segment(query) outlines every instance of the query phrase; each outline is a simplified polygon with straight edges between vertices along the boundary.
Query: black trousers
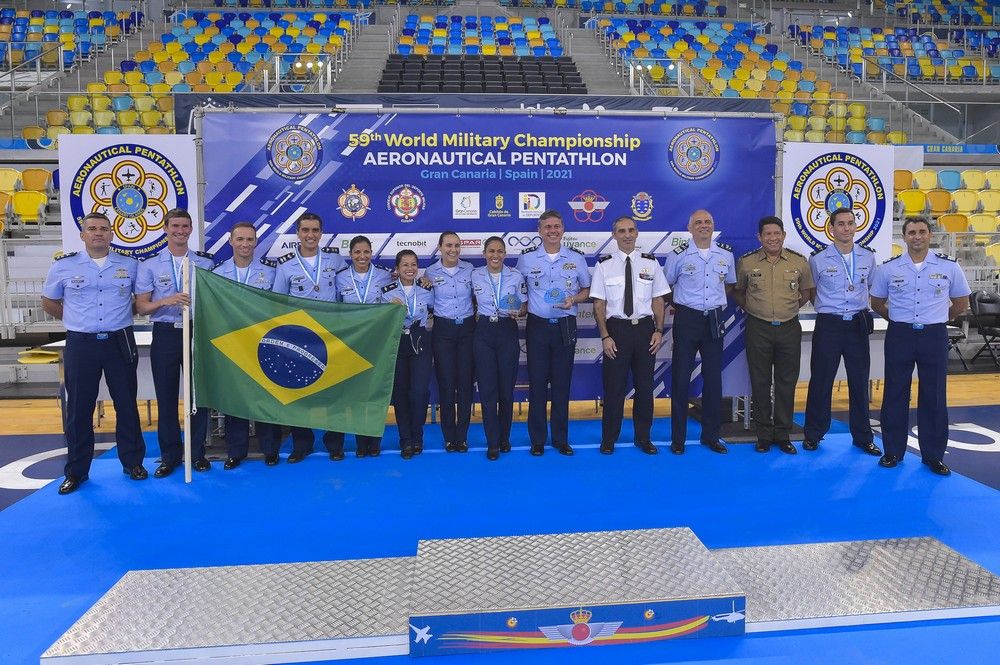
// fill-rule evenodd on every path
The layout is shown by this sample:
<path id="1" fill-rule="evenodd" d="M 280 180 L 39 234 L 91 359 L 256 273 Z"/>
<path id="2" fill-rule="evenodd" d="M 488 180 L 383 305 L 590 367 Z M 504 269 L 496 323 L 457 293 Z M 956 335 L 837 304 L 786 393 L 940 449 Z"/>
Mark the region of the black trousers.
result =
<path id="1" fill-rule="evenodd" d="M 712 331 L 715 319 L 702 311 L 676 304 L 672 331 L 671 390 L 671 435 L 673 444 L 682 444 L 686 441 L 691 377 L 695 367 L 696 355 L 700 353 L 702 362 L 701 373 L 703 382 L 702 395 L 702 426 L 701 441 L 707 443 L 718 442 L 721 422 L 723 338 Z"/>
<path id="2" fill-rule="evenodd" d="M 474 317 L 468 317 L 460 324 L 456 324 L 454 320 L 434 318 L 433 357 L 441 410 L 441 428 L 445 443 L 463 443 L 467 441 L 468 431 L 471 414 L 473 379 L 473 349 Z"/>
<path id="3" fill-rule="evenodd" d="M 634 388 L 632 416 L 636 442 L 649 442 L 653 413 L 653 376 L 655 356 L 649 352 L 650 339 L 654 331 L 653 317 L 646 317 L 634 323 L 627 319 L 610 318 L 606 320 L 607 331 L 617 347 L 616 358 L 602 357 L 604 404 L 602 416 L 602 442 L 613 444 L 619 439 L 629 375 L 631 374 Z"/>
<path id="4" fill-rule="evenodd" d="M 943 459 L 948 440 L 947 381 L 948 338 L 946 324 L 933 324 L 916 331 L 911 325 L 889 321 L 885 340 L 885 385 L 881 410 L 882 437 L 885 453 L 902 458 L 906 452 L 909 427 L 909 408 L 913 370 L 916 366 L 918 377 L 918 401 L 917 406 L 918 442 L 922 458 L 927 461 L 939 461 Z"/>
<path id="5" fill-rule="evenodd" d="M 315 437 L 312 428 L 291 427 L 291 433 L 293 445 L 293 452 L 305 455 L 313 453 Z M 322 437 L 324 445 L 328 453 L 340 453 L 344 451 L 345 434 L 341 432 L 324 431 Z M 369 452 L 380 449 L 381 438 L 361 435 L 355 435 L 358 450 Z"/>
<path id="6" fill-rule="evenodd" d="M 178 415 L 179 396 L 183 350 L 183 331 L 170 323 L 154 323 L 150 351 L 150 360 L 155 392 L 158 404 L 158 439 L 162 462 L 173 465 L 179 464 L 183 456 L 180 421 Z M 192 461 L 204 457 L 204 448 L 208 426 L 209 408 L 199 408 L 191 417 L 191 439 Z"/>
<path id="7" fill-rule="evenodd" d="M 227 447 L 227 455 L 232 458 L 243 459 L 248 455 L 250 422 L 246 419 L 227 415 L 225 419 L 225 435 Z M 266 456 L 278 454 L 281 443 L 281 426 L 269 423 L 256 422 L 256 430 L 262 454 Z"/>
<path id="8" fill-rule="evenodd" d="M 551 321 L 529 313 L 526 326 L 526 340 L 529 383 L 529 403 L 528 426 L 530 441 L 533 446 L 543 446 L 547 440 L 546 413 L 547 402 L 551 400 L 550 428 L 552 444 L 558 448 L 568 443 L 568 427 L 569 397 L 576 342 L 576 318 L 570 315 L 564 323 L 561 318 Z"/>
<path id="9" fill-rule="evenodd" d="M 785 442 L 790 440 L 794 402 L 794 393 L 800 370 L 801 336 L 801 326 L 797 318 L 776 325 L 749 315 L 746 319 L 745 343 L 752 391 L 753 415 L 758 441 L 766 443 Z M 772 384 L 774 391 L 773 404 L 771 394 Z"/>
<path id="10" fill-rule="evenodd" d="M 831 426 L 831 404 L 833 384 L 842 357 L 845 365 L 849 392 L 849 421 L 852 438 L 855 444 L 865 444 L 873 441 L 873 432 L 870 424 L 869 401 L 870 360 L 869 337 L 861 315 L 856 315 L 850 320 L 845 320 L 839 315 L 818 313 L 812 339 L 812 347 L 804 431 L 805 439 L 819 442 L 825 435 Z"/>
<path id="11" fill-rule="evenodd" d="M 482 419 L 489 452 L 498 450 L 501 443 L 509 442 L 513 415 L 513 396 L 518 368 L 520 351 L 517 321 L 506 316 L 494 322 L 481 315 L 477 321 L 474 339 L 475 376 L 483 414 Z"/>
<path id="12" fill-rule="evenodd" d="M 116 442 L 118 457 L 124 468 L 129 468 L 142 464 L 145 451 L 136 401 L 138 357 L 132 327 L 117 331 L 101 334 L 68 332 L 63 358 L 67 405 L 64 431 L 68 450 L 68 457 L 64 470 L 65 477 L 79 479 L 88 475 L 94 453 L 95 443 L 93 419 L 102 373 L 116 411 Z"/>
<path id="13" fill-rule="evenodd" d="M 422 445 L 429 400 L 429 385 L 432 363 L 431 333 L 421 326 L 412 326 L 408 335 L 401 335 L 396 362 L 392 399 L 400 440 L 400 449 Z"/>

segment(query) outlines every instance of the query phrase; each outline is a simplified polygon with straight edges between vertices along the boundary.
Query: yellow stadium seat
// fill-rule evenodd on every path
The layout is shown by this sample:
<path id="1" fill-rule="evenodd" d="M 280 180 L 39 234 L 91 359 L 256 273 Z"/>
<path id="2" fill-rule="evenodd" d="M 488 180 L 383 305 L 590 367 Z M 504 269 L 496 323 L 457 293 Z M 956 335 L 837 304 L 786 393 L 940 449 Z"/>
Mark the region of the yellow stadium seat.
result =
<path id="1" fill-rule="evenodd" d="M 901 255 L 903 251 L 903 247 L 897 243 L 893 243 L 891 250 L 892 257 L 896 257 Z"/>
<path id="2" fill-rule="evenodd" d="M 92 95 L 90 98 L 90 106 L 93 111 L 99 111 L 108 110 L 111 106 L 112 102 L 110 97 L 103 95 Z"/>
<path id="3" fill-rule="evenodd" d="M 91 126 L 74 126 L 71 131 L 72 134 L 95 134 L 95 129 Z"/>
<path id="4" fill-rule="evenodd" d="M 975 190 L 984 189 L 986 186 L 986 175 L 984 171 L 977 169 L 966 169 L 962 171 L 962 180 L 965 188 L 968 189 Z"/>
<path id="5" fill-rule="evenodd" d="M 985 172 L 985 186 L 991 189 L 1000 189 L 1000 170 L 994 169 Z"/>
<path id="6" fill-rule="evenodd" d="M 846 128 L 846 117 L 831 116 L 828 120 L 829 126 L 833 131 L 838 132 L 843 132 Z"/>
<path id="7" fill-rule="evenodd" d="M 908 140 L 908 137 L 906 133 L 902 131 L 896 130 L 897 131 L 892 131 L 887 134 L 887 140 L 890 144 L 899 145 L 906 144 Z"/>
<path id="8" fill-rule="evenodd" d="M 140 126 L 134 125 L 129 125 L 121 128 L 123 134 L 138 135 L 145 134 L 146 132 L 144 128 Z"/>
<path id="9" fill-rule="evenodd" d="M 941 189 L 932 189 L 926 192 L 928 205 L 931 215 L 936 217 L 947 213 L 951 211 L 952 203 L 951 193 L 947 190 Z"/>
<path id="10" fill-rule="evenodd" d="M 55 141 L 58 146 L 58 137 L 63 134 L 70 133 L 72 132 L 68 127 L 62 126 L 54 126 L 46 128 L 46 135 L 50 140 Z"/>
<path id="11" fill-rule="evenodd" d="M 117 117 L 119 126 L 123 128 L 135 125 L 138 120 L 138 112 L 131 110 L 127 110 L 118 112 Z"/>
<path id="12" fill-rule="evenodd" d="M 913 177 L 918 188 L 926 190 L 936 189 L 938 186 L 938 175 L 937 170 L 929 169 L 921 169 L 914 172 Z"/>
<path id="13" fill-rule="evenodd" d="M 114 112 L 109 110 L 104 111 L 97 111 L 93 113 L 93 124 L 95 128 L 107 127 L 114 124 L 115 116 Z"/>
<path id="14" fill-rule="evenodd" d="M 979 205 L 978 191 L 967 189 L 961 189 L 952 192 L 952 196 L 955 206 L 955 211 L 963 214 L 970 215 L 978 211 Z"/>
<path id="15" fill-rule="evenodd" d="M 66 124 L 68 120 L 68 113 L 60 109 L 54 109 L 48 111 L 46 114 L 46 122 L 47 126 L 62 126 Z"/>
<path id="16" fill-rule="evenodd" d="M 978 233 L 989 234 L 991 235 L 976 235 L 974 239 L 975 244 L 985 245 L 991 242 L 993 238 L 993 234 L 997 233 L 998 219 L 995 213 L 978 213 L 969 216 L 969 229 Z"/>
<path id="17" fill-rule="evenodd" d="M 12 192 L 21 188 L 21 173 L 19 170 L 11 168 L 0 168 L 0 191 Z"/>
<path id="18" fill-rule="evenodd" d="M 121 72 L 116 70 L 108 70 L 103 73 L 103 80 L 106 85 L 110 85 L 122 83 L 123 79 L 123 76 Z"/>
<path id="19" fill-rule="evenodd" d="M 22 189 L 41 192 L 51 195 L 52 189 L 52 172 L 46 169 L 38 168 L 28 168 L 23 171 L 21 175 L 22 179 Z"/>
<path id="20" fill-rule="evenodd" d="M 927 210 L 927 201 L 925 192 L 918 189 L 907 189 L 898 192 L 897 197 L 903 209 L 904 215 L 921 215 Z"/>
<path id="21" fill-rule="evenodd" d="M 937 220 L 938 225 L 945 231 L 949 233 L 963 233 L 969 231 L 969 218 L 964 214 L 953 213 L 940 216 Z"/>
<path id="22" fill-rule="evenodd" d="M 847 119 L 847 127 L 850 131 L 859 132 L 864 132 L 866 129 L 866 119 L 860 118 L 851 117 Z"/>
<path id="23" fill-rule="evenodd" d="M 989 189 L 987 190 L 980 190 L 979 195 L 980 207 L 982 212 L 996 215 L 1000 210 L 1000 190 Z"/>
<path id="24" fill-rule="evenodd" d="M 163 117 L 161 112 L 152 110 L 147 110 L 140 113 L 141 124 L 148 129 L 150 127 L 154 127 L 160 125 L 162 122 Z"/>
<path id="25" fill-rule="evenodd" d="M 827 127 L 827 118 L 820 116 L 810 116 L 807 121 L 810 130 L 819 131 L 825 131 Z"/>
<path id="26" fill-rule="evenodd" d="M 805 134 L 805 141 L 812 143 L 821 143 L 825 142 L 825 133 L 818 131 L 807 131 Z"/>
<path id="27" fill-rule="evenodd" d="M 67 97 L 67 108 L 70 112 L 86 110 L 89 106 L 89 100 L 87 96 L 83 95 L 71 95 Z"/>
<path id="28" fill-rule="evenodd" d="M 44 218 L 48 202 L 48 194 L 36 191 L 20 191 L 13 194 L 12 201 L 12 206 L 14 214 L 24 223 L 31 223 L 38 224 Z"/>
<path id="29" fill-rule="evenodd" d="M 801 131 L 806 130 L 807 120 L 804 116 L 792 115 L 787 117 L 787 125 L 789 129 Z"/>
<path id="30" fill-rule="evenodd" d="M 93 119 L 91 112 L 87 111 L 72 111 L 69 115 L 70 122 L 73 127 L 82 126 L 88 126 L 92 123 Z"/>
<path id="31" fill-rule="evenodd" d="M 861 119 L 865 118 L 866 114 L 866 108 L 864 104 L 858 102 L 854 102 L 849 104 L 847 108 L 849 116 L 853 118 L 857 118 Z"/>
<path id="32" fill-rule="evenodd" d="M 911 171 L 903 169 L 896 169 L 894 172 L 894 190 L 898 192 L 907 189 L 914 188 L 914 179 L 913 174 Z"/>

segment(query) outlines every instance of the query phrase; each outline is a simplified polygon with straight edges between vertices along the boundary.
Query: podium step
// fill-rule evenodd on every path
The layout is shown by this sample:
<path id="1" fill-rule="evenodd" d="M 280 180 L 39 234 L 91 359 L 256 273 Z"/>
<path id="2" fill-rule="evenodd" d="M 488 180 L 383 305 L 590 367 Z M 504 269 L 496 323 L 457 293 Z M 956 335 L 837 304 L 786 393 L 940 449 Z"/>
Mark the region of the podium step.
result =
<path id="1" fill-rule="evenodd" d="M 413 557 L 323 562 L 133 571 L 126 574 L 52 646 L 41 656 L 41 664 L 70 663 L 75 665 L 168 662 L 173 663 L 210 662 L 214 664 L 247 663 L 286 663 L 407 654 L 405 610 Z"/>
<path id="2" fill-rule="evenodd" d="M 662 529 L 420 541 L 411 588 L 410 652 L 412 656 L 629 643 L 684 638 L 742 635 L 744 631 L 744 593 L 688 528 Z"/>
<path id="3" fill-rule="evenodd" d="M 747 605 L 746 632 L 758 632 L 1000 615 L 1000 578 L 932 537 L 911 538 L 723 549 L 713 550 L 712 555 L 735 579 L 746 592 Z"/>

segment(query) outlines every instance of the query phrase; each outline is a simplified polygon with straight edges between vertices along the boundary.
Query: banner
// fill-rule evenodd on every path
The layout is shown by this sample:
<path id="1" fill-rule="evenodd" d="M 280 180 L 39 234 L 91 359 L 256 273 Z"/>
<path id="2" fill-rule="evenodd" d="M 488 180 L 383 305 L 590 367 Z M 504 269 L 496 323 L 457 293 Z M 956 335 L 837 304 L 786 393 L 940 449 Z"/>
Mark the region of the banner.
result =
<path id="1" fill-rule="evenodd" d="M 306 300 L 249 287 L 198 268 L 196 272 L 196 299 L 194 322 L 194 382 L 196 403 L 230 415 L 258 421 L 381 437 L 391 393 L 404 308 L 397 305 L 363 305 Z"/>
<path id="2" fill-rule="evenodd" d="M 220 261 L 229 255 L 228 230 L 235 221 L 250 221 L 258 230 L 258 254 L 281 256 L 297 246 L 293 223 L 306 209 L 321 214 L 324 224 L 323 246 L 332 246 L 346 254 L 350 238 L 362 233 L 371 239 L 376 259 L 387 265 L 401 248 L 415 251 L 423 268 L 436 260 L 438 235 L 450 229 L 461 234 L 463 259 L 482 265 L 482 240 L 494 234 L 505 238 L 511 266 L 517 254 L 538 244 L 537 219 L 546 208 L 561 212 L 567 229 L 563 243 L 580 251 L 590 265 L 615 247 L 610 232 L 613 219 L 626 214 L 638 221 L 640 248 L 661 260 L 688 238 L 687 221 L 694 209 L 705 208 L 713 213 L 719 238 L 738 255 L 756 246 L 757 219 L 775 213 L 775 123 L 769 118 L 623 113 L 558 115 L 530 112 L 497 114 L 441 112 L 300 114 L 279 111 L 206 113 L 202 123 L 204 173 L 208 174 L 205 192 L 206 246 Z M 590 308 L 581 308 L 579 341 L 571 393 L 574 399 L 591 399 L 601 393 L 601 346 Z M 733 306 L 729 312 L 724 376 L 731 395 L 748 393 L 741 335 L 742 317 Z M 669 342 L 657 368 L 657 394 L 670 392 Z M 696 373 L 693 394 L 700 392 L 700 375 Z"/>
<path id="3" fill-rule="evenodd" d="M 881 261 L 891 257 L 894 146 L 794 143 L 786 141 L 783 161 L 783 219 L 787 236 L 784 245 L 807 256 L 833 241 L 828 232 L 827 222 L 829 213 L 838 209 L 848 209 L 854 212 L 858 230 L 855 241 L 874 250 Z"/>
<path id="4" fill-rule="evenodd" d="M 140 259 L 155 254 L 165 247 L 167 240 L 163 223 L 164 214 L 172 208 L 184 208 L 191 214 L 194 230 L 189 240 L 190 247 L 199 248 L 198 236 L 200 207 L 197 192 L 196 157 L 194 137 L 185 135 L 67 135 L 60 137 L 59 146 L 60 197 L 63 247 L 65 253 L 84 249 L 79 235 L 81 218 L 92 212 L 103 212 L 111 221 L 114 234 L 111 247 L 122 253 Z"/>

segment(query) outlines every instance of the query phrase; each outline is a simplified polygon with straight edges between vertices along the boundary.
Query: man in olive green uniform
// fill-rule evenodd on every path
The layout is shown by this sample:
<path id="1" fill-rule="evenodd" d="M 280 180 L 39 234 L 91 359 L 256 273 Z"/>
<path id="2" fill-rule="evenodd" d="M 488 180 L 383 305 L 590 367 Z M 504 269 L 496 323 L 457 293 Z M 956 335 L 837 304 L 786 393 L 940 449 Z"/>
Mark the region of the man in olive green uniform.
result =
<path id="1" fill-rule="evenodd" d="M 772 443 L 788 454 L 797 454 L 790 440 L 795 389 L 799 374 L 801 333 L 798 317 L 799 307 L 809 301 L 815 286 L 806 256 L 782 247 L 785 236 L 782 221 L 771 215 L 761 219 L 758 225 L 761 247 L 742 256 L 737 263 L 737 281 L 734 297 L 747 313 L 745 343 L 751 383 L 753 411 L 757 437 L 756 452 L 768 452 Z M 774 391 L 773 412 L 771 395 L 772 375 Z"/>

